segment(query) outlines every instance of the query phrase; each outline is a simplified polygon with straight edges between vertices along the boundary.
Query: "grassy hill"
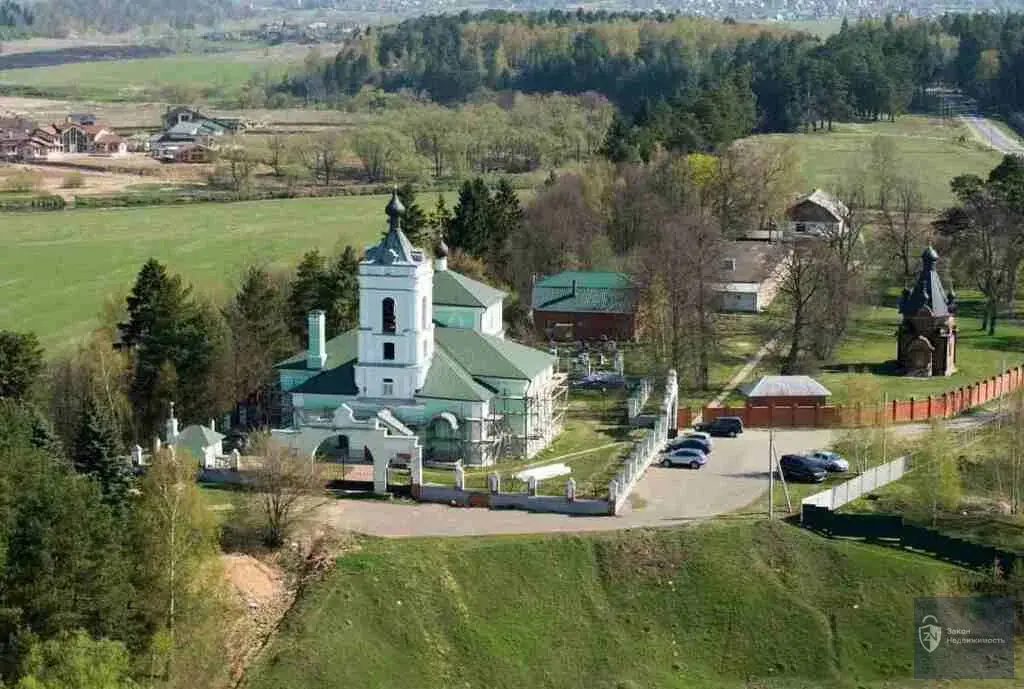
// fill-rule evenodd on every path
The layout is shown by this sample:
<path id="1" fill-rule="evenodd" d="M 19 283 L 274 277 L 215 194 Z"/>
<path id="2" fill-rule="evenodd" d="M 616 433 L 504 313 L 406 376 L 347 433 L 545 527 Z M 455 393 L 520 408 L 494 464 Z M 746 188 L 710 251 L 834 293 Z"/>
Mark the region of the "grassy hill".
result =
<path id="1" fill-rule="evenodd" d="M 153 256 L 194 284 L 198 292 L 215 297 L 226 297 L 237 284 L 245 267 L 251 264 L 293 265 L 305 251 L 316 248 L 329 252 L 350 243 L 360 248 L 378 236 L 385 223 L 386 196 L 352 196 L 317 199 L 294 199 L 223 204 L 207 203 L 195 205 L 3 215 L 4 251 L 0 252 L 0 329 L 34 330 L 48 349 L 64 347 L 93 328 L 107 298 L 121 299 L 127 294 L 142 263 Z M 423 203 L 432 203 L 431 197 L 424 194 Z"/>
<path id="2" fill-rule="evenodd" d="M 781 524 L 735 522 L 672 530 L 634 531 L 595 535 L 363 541 L 360 551 L 341 557 L 335 571 L 305 595 L 249 675 L 246 689 L 336 689 L 407 687 L 639 689 L 645 687 L 698 689 L 743 686 L 746 678 L 764 680 L 758 687 L 899 687 L 912 684 L 913 597 L 961 592 L 971 585 L 971 574 L 919 556 L 852 543 L 832 542 Z"/>
<path id="3" fill-rule="evenodd" d="M 892 141 L 895 151 L 896 169 L 898 173 L 915 177 L 919 182 L 925 206 L 932 209 L 942 209 L 954 201 L 949 185 L 951 179 L 958 174 L 972 173 L 984 176 L 1001 161 L 1002 155 L 975 142 L 966 126 L 957 121 L 923 116 L 902 116 L 894 122 L 852 123 L 836 123 L 833 131 L 756 136 L 755 141 L 786 142 L 794 146 L 801 160 L 801 172 L 808 188 L 818 187 L 838 192 L 853 170 L 860 166 L 870 166 L 872 140 L 880 135 Z"/>

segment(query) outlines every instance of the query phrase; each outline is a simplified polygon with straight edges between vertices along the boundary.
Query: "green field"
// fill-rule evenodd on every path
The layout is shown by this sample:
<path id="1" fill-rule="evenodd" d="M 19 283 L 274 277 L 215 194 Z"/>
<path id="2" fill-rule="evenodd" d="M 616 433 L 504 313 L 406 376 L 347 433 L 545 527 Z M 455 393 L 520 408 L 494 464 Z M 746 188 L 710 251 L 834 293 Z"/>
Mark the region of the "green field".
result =
<path id="1" fill-rule="evenodd" d="M 35 332 L 48 350 L 64 348 L 94 328 L 106 298 L 124 299 L 142 263 L 153 256 L 194 284 L 198 293 L 217 298 L 228 296 L 246 267 L 251 264 L 292 265 L 310 248 L 332 251 L 350 243 L 360 248 L 378 236 L 386 221 L 383 211 L 387 198 L 379 196 L 351 196 L 320 199 L 297 199 L 221 204 L 207 203 L 192 206 L 73 211 L 2 215 L 5 251 L 0 252 L 0 329 Z"/>
<path id="2" fill-rule="evenodd" d="M 923 398 L 930 394 L 936 394 L 992 376 L 1008 368 L 1024 363 L 1024 325 L 1017 321 L 1004 321 L 997 324 L 996 334 L 991 336 L 980 330 L 981 319 L 976 316 L 981 306 L 975 295 L 965 292 L 959 294 L 960 312 L 958 316 L 957 373 L 947 377 L 918 378 L 898 376 L 895 371 L 896 343 L 895 333 L 900 319 L 895 306 L 869 307 L 853 318 L 849 333 L 833 359 L 816 378 L 832 391 L 834 402 L 843 402 L 846 398 L 848 382 L 856 378 L 873 380 L 889 399 Z"/>
<path id="3" fill-rule="evenodd" d="M 637 689 L 648 687 L 690 689 L 757 687 L 816 689 L 832 687 L 898 688 L 939 686 L 911 681 L 915 596 L 954 595 L 973 585 L 973 576 L 946 563 L 881 547 L 827 540 L 789 526 L 744 520 L 668 530 L 636 530 L 606 534 L 455 539 L 365 540 L 357 551 L 339 558 L 335 571 L 305 594 L 249 674 L 246 689 L 470 688 Z M 958 688 L 1010 688 L 1012 682 L 957 683 Z"/>
<path id="4" fill-rule="evenodd" d="M 267 74 L 273 79 L 279 78 L 297 56 L 269 49 L 205 54 L 181 54 L 165 57 L 125 60 L 71 63 L 61 65 L 0 71 L 0 86 L 11 87 L 22 93 L 33 93 L 49 97 L 94 99 L 110 101 L 167 100 L 187 101 L 193 98 L 228 100 L 237 95 L 245 83 L 256 74 Z"/>
<path id="5" fill-rule="evenodd" d="M 951 178 L 961 174 L 972 173 L 984 176 L 1001 161 L 1001 154 L 978 144 L 964 125 L 956 121 L 920 116 L 903 116 L 892 122 L 860 123 L 837 123 L 833 132 L 820 132 L 764 135 L 755 140 L 791 143 L 799 154 L 802 174 L 808 189 L 818 187 L 840 193 L 858 164 L 870 166 L 872 140 L 877 136 L 889 137 L 894 143 L 898 172 L 915 177 L 919 181 L 926 208 L 941 209 L 955 201 L 949 186 Z"/>

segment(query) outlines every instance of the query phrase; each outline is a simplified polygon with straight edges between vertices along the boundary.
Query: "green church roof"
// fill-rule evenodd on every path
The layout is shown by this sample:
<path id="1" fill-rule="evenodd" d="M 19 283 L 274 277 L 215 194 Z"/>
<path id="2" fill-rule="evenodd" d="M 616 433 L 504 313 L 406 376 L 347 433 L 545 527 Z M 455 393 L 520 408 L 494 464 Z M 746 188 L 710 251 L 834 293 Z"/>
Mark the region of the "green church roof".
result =
<path id="1" fill-rule="evenodd" d="M 507 293 L 453 271 L 442 270 L 434 273 L 433 282 L 433 304 L 441 305 L 485 308 L 499 302 L 505 297 Z"/>
<path id="2" fill-rule="evenodd" d="M 343 333 L 326 341 L 327 364 L 336 366 L 349 361 L 356 359 L 358 354 L 358 347 L 357 328 Z M 307 350 L 303 349 L 291 357 L 276 364 L 274 368 L 290 370 L 309 370 L 306 363 Z"/>
<path id="3" fill-rule="evenodd" d="M 571 288 L 573 283 L 582 288 L 601 288 L 605 289 L 620 288 L 632 288 L 634 285 L 629 275 L 619 272 L 597 271 L 564 271 L 557 274 L 543 277 L 536 282 L 537 287 L 558 287 Z"/>
<path id="4" fill-rule="evenodd" d="M 420 397 L 452 400 L 485 401 L 493 398 L 493 393 L 473 379 L 471 375 L 440 348 L 435 348 L 434 356 L 423 387 L 416 393 L 416 397 Z"/>
<path id="5" fill-rule="evenodd" d="M 635 284 L 627 274 L 615 272 L 566 271 L 556 275 L 548 276 L 537 281 L 532 289 L 531 304 L 533 309 L 543 311 L 621 313 L 632 313 L 635 309 L 637 292 Z"/>
<path id="6" fill-rule="evenodd" d="M 554 359 L 550 354 L 494 336 L 482 334 L 476 331 L 451 328 L 435 327 L 435 340 L 438 345 L 474 377 L 487 377 L 529 380 L 553 365 Z"/>

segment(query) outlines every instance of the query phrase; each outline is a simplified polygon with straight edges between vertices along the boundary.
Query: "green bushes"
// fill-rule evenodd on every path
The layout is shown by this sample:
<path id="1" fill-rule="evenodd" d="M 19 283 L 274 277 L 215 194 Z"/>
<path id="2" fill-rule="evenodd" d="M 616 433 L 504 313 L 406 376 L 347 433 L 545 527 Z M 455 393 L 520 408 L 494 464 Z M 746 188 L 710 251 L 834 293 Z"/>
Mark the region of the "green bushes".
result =
<path id="1" fill-rule="evenodd" d="M 4 198 L 0 195 L 0 212 L 48 211 L 49 210 L 64 210 L 66 203 L 62 196 L 54 195 L 41 195 L 39 196 L 8 198 Z"/>

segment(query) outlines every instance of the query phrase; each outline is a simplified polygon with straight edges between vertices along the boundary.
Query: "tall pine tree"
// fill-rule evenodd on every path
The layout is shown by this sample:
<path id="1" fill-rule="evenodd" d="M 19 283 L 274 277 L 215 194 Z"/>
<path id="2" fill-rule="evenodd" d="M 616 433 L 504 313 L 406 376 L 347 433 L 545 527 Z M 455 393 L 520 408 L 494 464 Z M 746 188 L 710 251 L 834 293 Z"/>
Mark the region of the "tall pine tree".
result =
<path id="1" fill-rule="evenodd" d="M 483 256 L 489 247 L 493 215 L 491 194 L 482 178 L 464 182 L 459 194 L 459 198 L 452 217 L 448 224 L 445 238 L 450 247 L 475 256 Z"/>
<path id="2" fill-rule="evenodd" d="M 411 183 L 406 183 L 398 188 L 398 197 L 405 209 L 401 224 L 402 230 L 413 246 L 423 247 L 430 244 L 428 216 L 416 202 L 415 191 Z"/>
<path id="3" fill-rule="evenodd" d="M 308 326 L 307 317 L 309 312 L 315 309 L 325 309 L 326 305 L 323 298 L 325 291 L 324 286 L 328 276 L 325 268 L 323 256 L 316 249 L 305 253 L 297 268 L 295 277 L 291 283 L 287 300 L 289 329 L 294 337 L 304 345 L 308 336 Z"/>
<path id="4" fill-rule="evenodd" d="M 120 442 L 113 425 L 97 405 L 93 396 L 89 395 L 85 400 L 77 438 L 72 454 L 74 465 L 78 472 L 91 476 L 98 481 L 105 503 L 119 509 L 127 507 L 131 480 L 126 461 L 121 454 Z"/>

